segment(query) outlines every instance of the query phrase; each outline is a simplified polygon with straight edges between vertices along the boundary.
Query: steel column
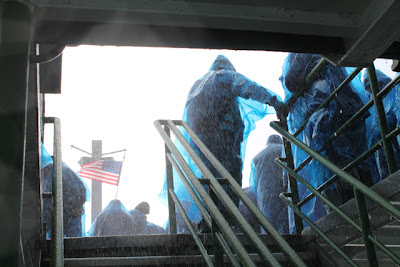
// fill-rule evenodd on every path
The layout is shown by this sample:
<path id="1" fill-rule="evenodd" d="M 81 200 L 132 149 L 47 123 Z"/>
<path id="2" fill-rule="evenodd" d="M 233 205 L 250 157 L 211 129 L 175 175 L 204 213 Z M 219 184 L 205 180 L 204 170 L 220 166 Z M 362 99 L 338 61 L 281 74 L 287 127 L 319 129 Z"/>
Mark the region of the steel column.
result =
<path id="1" fill-rule="evenodd" d="M 25 142 L 27 98 L 27 90 L 29 63 L 29 54 L 32 31 L 32 21 L 31 10 L 27 4 L 19 1 L 0 1 L 0 8 L 0 80 L 1 84 L 0 97 L 0 124 L 2 128 L 0 132 L 0 145 L 1 149 L 0 160 L 0 214 L 7 217 L 0 221 L 0 233 L 1 239 L 0 244 L 0 266 L 19 266 L 20 245 L 23 181 L 25 150 Z"/>
<path id="2" fill-rule="evenodd" d="M 173 234 L 177 234 L 176 216 L 175 205 L 172 198 L 170 191 L 170 190 L 174 191 L 173 172 L 172 165 L 167 155 L 171 153 L 167 145 L 165 145 L 166 165 L 166 171 L 168 195 L 169 218 L 170 228 L 170 233 Z M 165 132 L 168 136 L 170 139 L 170 131 L 168 127 L 169 126 L 164 126 L 164 130 Z"/>
<path id="3" fill-rule="evenodd" d="M 376 253 L 375 248 L 373 244 L 368 238 L 369 235 L 372 235 L 367 207 L 366 206 L 365 198 L 363 194 L 358 190 L 354 188 L 354 193 L 355 195 L 360 222 L 362 230 L 362 235 L 365 245 L 366 252 L 368 260 L 369 266 L 372 267 L 378 266 L 377 256 Z"/>
<path id="4" fill-rule="evenodd" d="M 292 151 L 292 147 L 291 143 L 287 140 L 283 138 L 284 150 L 287 164 L 290 168 L 294 169 L 294 164 Z M 292 175 L 288 174 L 291 196 L 293 203 L 299 203 L 300 199 L 299 198 L 297 181 L 294 179 Z M 303 225 L 302 220 L 296 213 L 294 213 L 294 217 L 296 232 L 297 235 L 300 235 L 303 229 Z M 287 118 L 286 116 L 280 116 L 279 120 L 280 120 L 281 125 L 283 126 L 286 131 L 288 131 L 288 127 Z"/>
<path id="5" fill-rule="evenodd" d="M 102 182 L 94 180 L 92 180 L 92 193 L 91 216 L 92 222 L 94 221 L 101 212 L 102 210 Z M 102 159 L 102 140 L 92 140 L 92 162 L 98 161 Z"/>
<path id="6" fill-rule="evenodd" d="M 224 265 L 224 259 L 223 255 L 224 255 L 223 251 L 216 237 L 216 236 L 219 231 L 218 225 L 217 225 L 216 221 L 212 218 L 211 217 L 212 222 L 212 226 L 211 228 L 213 239 L 213 245 L 214 257 L 215 261 L 214 262 L 215 266 L 219 267 L 223 267 Z M 211 186 L 209 186 L 209 193 L 212 200 L 217 206 L 218 204 L 218 198 L 215 193 L 211 188 Z"/>
<path id="7" fill-rule="evenodd" d="M 371 87 L 371 91 L 373 98 L 378 119 L 381 132 L 381 137 L 383 142 L 385 154 L 388 166 L 389 172 L 392 175 L 397 169 L 395 157 L 393 148 L 390 140 L 385 137 L 389 132 L 386 116 L 382 100 L 382 98 L 376 96 L 379 92 L 379 87 L 374 66 L 372 64 L 367 70 Z"/>
<path id="8" fill-rule="evenodd" d="M 54 117 L 44 117 L 44 123 L 54 123 L 54 133 L 53 158 L 54 162 L 53 167 L 52 192 L 52 225 L 51 234 L 50 257 L 51 257 L 50 262 L 52 267 L 59 267 L 64 266 L 64 252 L 63 209 L 63 189 L 62 166 L 61 143 L 61 124 L 59 119 Z"/>

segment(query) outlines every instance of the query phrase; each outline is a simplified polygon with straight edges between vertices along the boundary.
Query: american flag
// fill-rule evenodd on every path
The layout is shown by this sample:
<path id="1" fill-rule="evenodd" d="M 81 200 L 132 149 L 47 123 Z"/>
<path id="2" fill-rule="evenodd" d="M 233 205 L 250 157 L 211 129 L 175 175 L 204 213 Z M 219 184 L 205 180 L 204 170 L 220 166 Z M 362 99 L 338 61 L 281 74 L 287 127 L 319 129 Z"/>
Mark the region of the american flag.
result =
<path id="1" fill-rule="evenodd" d="M 114 185 L 118 185 L 119 178 L 122 165 L 122 161 L 109 161 L 101 160 L 95 162 L 89 163 L 82 166 L 78 173 L 82 177 L 91 179 L 110 184 Z"/>

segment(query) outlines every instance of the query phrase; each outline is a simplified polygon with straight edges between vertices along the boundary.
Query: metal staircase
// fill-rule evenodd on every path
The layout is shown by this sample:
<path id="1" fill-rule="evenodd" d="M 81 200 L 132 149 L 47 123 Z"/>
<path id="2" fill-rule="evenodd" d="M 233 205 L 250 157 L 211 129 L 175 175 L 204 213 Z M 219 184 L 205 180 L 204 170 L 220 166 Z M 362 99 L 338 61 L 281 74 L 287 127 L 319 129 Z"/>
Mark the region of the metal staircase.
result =
<path id="1" fill-rule="evenodd" d="M 189 234 L 169 235 L 140 235 L 124 236 L 102 237 L 78 238 L 66 238 L 64 242 L 65 248 L 64 266 L 68 266 L 207 266 L 203 258 L 192 237 Z M 308 237 L 301 238 L 289 235 L 284 237 L 291 247 L 295 248 L 297 253 L 308 266 L 317 266 L 316 254 L 308 251 L 305 245 Z M 282 266 L 291 266 L 290 262 L 285 257 L 268 237 L 265 233 L 261 238 L 271 251 L 274 256 Z M 238 234 L 239 239 L 249 252 L 250 258 L 255 262 L 257 266 L 265 266 L 262 260 L 257 254 L 249 241 L 245 238 L 244 234 Z M 213 242 L 211 234 L 200 234 L 199 236 L 208 252 L 210 260 L 215 264 L 215 258 L 213 254 Z M 42 255 L 43 259 L 43 266 L 50 266 L 50 242 L 48 239 Z M 227 257 L 225 257 L 224 262 L 227 266 L 231 266 Z"/>
<path id="2" fill-rule="evenodd" d="M 356 263 L 362 266 L 368 266 L 368 261 L 365 249 L 365 245 L 362 239 L 361 234 L 336 213 L 333 212 L 316 222 L 316 225 L 349 256 Z M 400 222 L 393 217 L 389 215 L 380 207 L 371 201 L 367 201 L 366 206 L 369 214 L 372 233 L 376 239 L 381 241 L 389 249 L 396 255 L 400 255 Z M 371 189 L 389 201 L 395 207 L 400 208 L 400 170 L 372 187 Z M 311 236 L 313 241 L 317 243 L 321 249 L 332 261 L 341 266 L 349 266 L 323 239 L 316 235 L 312 229 L 307 228 L 302 231 L 302 235 Z M 339 208 L 343 212 L 358 224 L 360 219 L 357 211 L 356 200 L 352 199 Z M 382 253 L 377 253 L 378 262 L 382 266 L 398 266 Z"/>

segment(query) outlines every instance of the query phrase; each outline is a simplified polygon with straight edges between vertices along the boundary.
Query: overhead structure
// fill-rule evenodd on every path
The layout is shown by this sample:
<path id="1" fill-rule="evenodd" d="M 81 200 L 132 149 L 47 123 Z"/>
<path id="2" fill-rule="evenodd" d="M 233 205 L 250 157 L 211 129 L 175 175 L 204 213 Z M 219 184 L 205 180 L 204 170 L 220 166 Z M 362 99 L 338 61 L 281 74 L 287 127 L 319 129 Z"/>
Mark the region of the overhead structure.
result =
<path id="1" fill-rule="evenodd" d="M 400 59 L 400 15 L 400 2 L 396 0 L 383 0 L 325 1 L 311 0 L 307 1 L 285 0 L 262 1 L 258 0 L 217 0 L 213 1 L 187 0 L 171 0 L 167 1 L 157 0 L 116 0 L 89 1 L 85 0 L 32 0 L 36 22 L 34 39 L 38 43 L 60 43 L 68 45 L 90 44 L 97 45 L 172 47 L 229 49 L 261 50 L 316 53 L 325 55 L 328 59 L 337 65 L 346 66 L 366 66 L 376 58 L 380 57 Z"/>

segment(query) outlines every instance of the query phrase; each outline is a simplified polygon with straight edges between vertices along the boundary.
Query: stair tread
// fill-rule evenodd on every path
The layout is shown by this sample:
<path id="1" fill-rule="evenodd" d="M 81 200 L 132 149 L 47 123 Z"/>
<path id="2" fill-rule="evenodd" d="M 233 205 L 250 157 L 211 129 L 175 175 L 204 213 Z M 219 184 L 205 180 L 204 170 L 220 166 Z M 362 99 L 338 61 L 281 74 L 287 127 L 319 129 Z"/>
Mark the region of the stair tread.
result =
<path id="1" fill-rule="evenodd" d="M 109 266 L 116 265 L 120 266 L 127 265 L 136 265 L 138 266 L 160 264 L 199 264 L 204 263 L 203 259 L 201 255 L 180 255 L 178 256 L 157 256 L 135 257 L 107 257 L 85 258 L 65 258 L 64 262 L 65 266 Z M 315 254 L 310 252 L 299 252 L 297 253 L 303 260 L 308 261 L 315 259 Z M 280 262 L 286 262 L 288 261 L 286 257 L 283 253 L 273 253 L 274 257 Z M 249 254 L 254 262 L 261 262 L 261 258 L 256 254 Z M 214 255 L 209 255 L 212 261 L 214 259 Z M 229 261 L 226 255 L 224 258 L 225 262 Z M 50 260 L 46 259 L 43 261 L 47 262 Z"/>

